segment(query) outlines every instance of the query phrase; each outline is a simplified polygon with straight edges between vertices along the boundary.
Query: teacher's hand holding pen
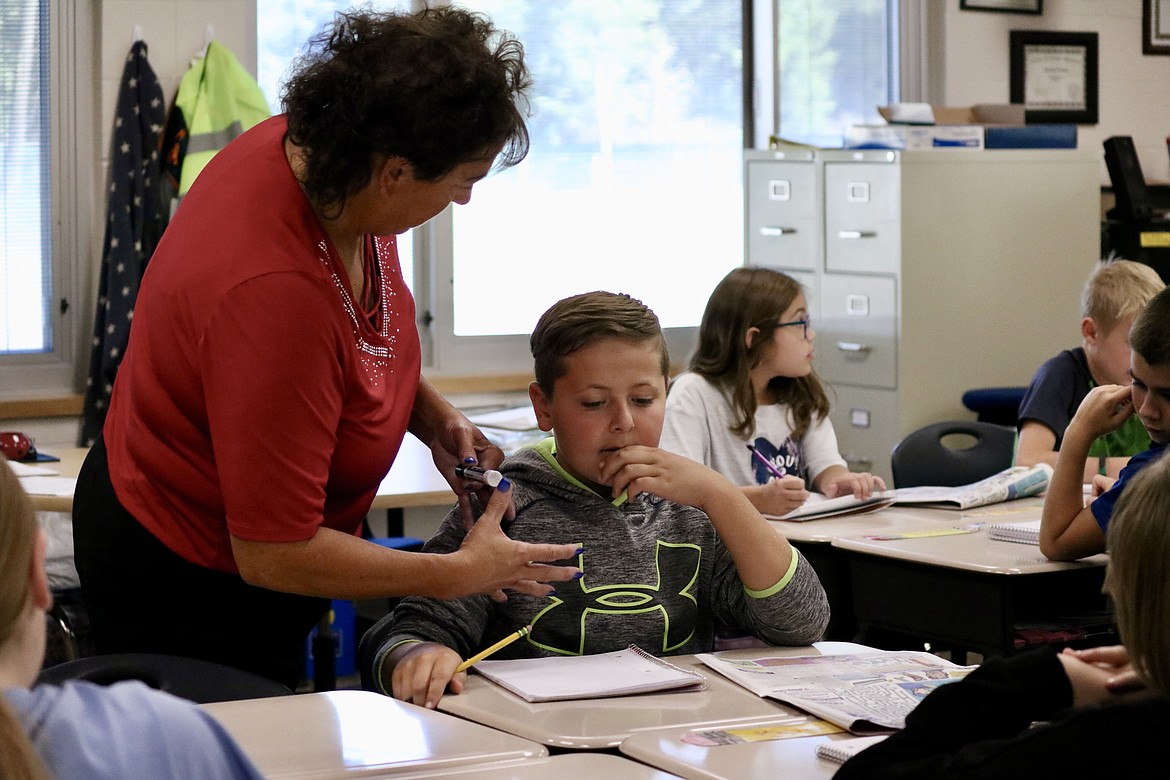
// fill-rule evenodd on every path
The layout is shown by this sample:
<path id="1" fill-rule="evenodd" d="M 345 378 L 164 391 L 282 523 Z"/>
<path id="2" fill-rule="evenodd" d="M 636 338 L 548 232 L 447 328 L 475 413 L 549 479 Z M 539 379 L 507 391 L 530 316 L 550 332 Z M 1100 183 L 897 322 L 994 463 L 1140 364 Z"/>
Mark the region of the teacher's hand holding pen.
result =
<path id="1" fill-rule="evenodd" d="M 485 510 L 467 534 L 459 550 L 449 554 L 459 559 L 466 574 L 464 578 L 455 578 L 451 595 L 435 594 L 441 598 L 453 598 L 467 593 L 466 582 L 483 584 L 476 592 L 487 593 L 500 602 L 506 599 L 505 589 L 539 597 L 548 595 L 556 589 L 547 583 L 565 581 L 581 576 L 581 570 L 573 566 L 552 566 L 540 562 L 574 559 L 579 552 L 575 544 L 532 544 L 512 540 L 501 529 L 501 520 L 511 503 L 511 483 L 503 478 L 495 488 Z"/>

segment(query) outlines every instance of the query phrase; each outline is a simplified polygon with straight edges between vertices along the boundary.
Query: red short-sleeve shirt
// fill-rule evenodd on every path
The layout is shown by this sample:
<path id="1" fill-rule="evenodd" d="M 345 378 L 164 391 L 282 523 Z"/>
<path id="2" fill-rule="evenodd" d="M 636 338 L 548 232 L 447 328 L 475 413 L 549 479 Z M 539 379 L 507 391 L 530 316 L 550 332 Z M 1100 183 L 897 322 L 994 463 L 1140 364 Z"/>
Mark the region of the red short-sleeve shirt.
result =
<path id="1" fill-rule="evenodd" d="M 380 267 L 381 306 L 372 320 L 354 305 L 345 273 L 289 167 L 283 151 L 284 118 L 275 116 L 236 139 L 211 160 L 182 202 L 149 263 L 137 299 L 128 349 L 119 370 L 104 430 L 113 485 L 120 501 L 148 530 L 186 560 L 221 571 L 236 572 L 228 535 L 256 541 L 296 541 L 311 538 L 319 526 L 355 533 L 402 442 L 419 382 L 420 353 L 413 300 L 401 277 L 394 237 L 371 237 L 366 246 Z"/>

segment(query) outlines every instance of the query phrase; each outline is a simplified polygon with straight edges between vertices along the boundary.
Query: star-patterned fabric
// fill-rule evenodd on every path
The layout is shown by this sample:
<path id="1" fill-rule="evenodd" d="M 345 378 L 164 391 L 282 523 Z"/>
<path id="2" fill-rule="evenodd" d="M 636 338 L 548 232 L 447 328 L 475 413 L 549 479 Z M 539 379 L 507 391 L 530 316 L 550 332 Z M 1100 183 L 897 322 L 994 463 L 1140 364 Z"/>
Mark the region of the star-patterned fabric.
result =
<path id="1" fill-rule="evenodd" d="M 140 278 L 166 224 L 166 212 L 162 203 L 162 184 L 159 143 L 165 120 L 165 99 L 159 82 L 147 60 L 147 46 L 143 41 L 134 42 L 124 65 L 113 128 L 107 196 L 107 215 L 90 363 L 80 439 L 81 446 L 90 446 L 102 429 L 116 373 L 127 344 Z"/>

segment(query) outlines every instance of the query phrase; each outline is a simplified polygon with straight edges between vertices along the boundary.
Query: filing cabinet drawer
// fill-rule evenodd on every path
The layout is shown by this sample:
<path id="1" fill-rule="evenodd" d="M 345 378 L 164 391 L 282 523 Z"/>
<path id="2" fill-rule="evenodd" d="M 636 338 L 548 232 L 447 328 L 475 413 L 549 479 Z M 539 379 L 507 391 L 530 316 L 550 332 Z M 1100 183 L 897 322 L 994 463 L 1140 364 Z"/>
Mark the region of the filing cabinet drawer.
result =
<path id="1" fill-rule="evenodd" d="M 897 317 L 896 280 L 892 277 L 831 274 L 825 273 L 820 280 L 820 305 L 814 319 L 817 370 L 827 381 L 894 389 L 897 385 Z"/>
<path id="2" fill-rule="evenodd" d="M 899 167 L 895 164 L 874 163 L 826 162 L 824 166 L 825 210 L 825 269 L 832 271 L 895 273 L 899 270 L 901 251 L 900 221 L 901 203 Z"/>
<path id="3" fill-rule="evenodd" d="M 832 383 L 827 389 L 830 402 L 830 417 L 837 435 L 839 451 L 852 471 L 868 471 L 882 477 L 892 487 L 892 474 L 890 466 L 890 456 L 893 446 L 900 440 L 898 412 L 898 399 L 896 391 L 871 389 Z"/>
<path id="4" fill-rule="evenodd" d="M 754 264 L 813 270 L 817 268 L 820 252 L 820 199 L 817 190 L 817 164 L 813 161 L 755 161 L 747 162 L 747 261 Z"/>

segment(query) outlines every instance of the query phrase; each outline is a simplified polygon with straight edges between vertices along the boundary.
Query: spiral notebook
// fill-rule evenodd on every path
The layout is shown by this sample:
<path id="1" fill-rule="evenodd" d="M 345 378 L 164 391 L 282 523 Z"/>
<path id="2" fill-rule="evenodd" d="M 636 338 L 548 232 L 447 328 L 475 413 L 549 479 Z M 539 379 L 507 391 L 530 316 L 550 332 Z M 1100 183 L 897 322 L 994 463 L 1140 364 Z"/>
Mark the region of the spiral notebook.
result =
<path id="1" fill-rule="evenodd" d="M 479 662 L 474 669 L 488 679 L 530 702 L 601 698 L 668 690 L 700 690 L 707 686 L 706 678 L 700 673 L 680 668 L 633 645 L 623 650 L 599 654 L 504 660 Z"/>
<path id="2" fill-rule="evenodd" d="M 1041 521 L 1037 520 L 1009 523 L 994 523 L 985 525 L 985 531 L 988 538 L 996 540 L 1038 545 Z"/>
<path id="3" fill-rule="evenodd" d="M 818 758 L 826 759 L 838 763 L 843 763 L 862 750 L 885 739 L 887 735 L 877 735 L 875 736 L 861 737 L 845 740 L 828 741 L 817 745 L 815 752 Z"/>

